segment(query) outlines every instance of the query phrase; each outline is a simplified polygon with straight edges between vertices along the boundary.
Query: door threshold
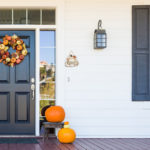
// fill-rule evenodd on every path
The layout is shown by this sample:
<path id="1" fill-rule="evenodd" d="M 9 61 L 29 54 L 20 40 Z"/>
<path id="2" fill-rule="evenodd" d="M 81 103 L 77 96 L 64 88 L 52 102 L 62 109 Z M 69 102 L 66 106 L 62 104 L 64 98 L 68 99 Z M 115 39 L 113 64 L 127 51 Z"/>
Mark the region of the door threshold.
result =
<path id="1" fill-rule="evenodd" d="M 10 137 L 15 138 L 19 138 L 17 137 L 22 138 L 43 138 L 41 136 L 29 135 L 0 135 L 0 138 L 9 138 L 7 137 L 12 138 Z"/>

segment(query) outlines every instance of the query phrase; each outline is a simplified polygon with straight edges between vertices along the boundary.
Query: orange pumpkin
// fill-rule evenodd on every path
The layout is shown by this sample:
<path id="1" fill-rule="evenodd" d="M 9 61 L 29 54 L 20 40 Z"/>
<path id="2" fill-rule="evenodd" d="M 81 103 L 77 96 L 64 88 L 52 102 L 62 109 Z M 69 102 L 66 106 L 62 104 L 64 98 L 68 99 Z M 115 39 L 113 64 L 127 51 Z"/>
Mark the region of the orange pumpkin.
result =
<path id="1" fill-rule="evenodd" d="M 6 52 L 4 50 L 1 50 L 1 55 L 2 55 Z"/>
<path id="2" fill-rule="evenodd" d="M 47 121 L 52 122 L 62 122 L 63 121 L 65 117 L 65 113 L 64 109 L 60 106 L 52 106 L 45 111 L 45 116 L 47 120 Z"/>
<path id="3" fill-rule="evenodd" d="M 22 45 L 17 45 L 17 50 L 21 51 L 23 49 Z"/>
<path id="4" fill-rule="evenodd" d="M 11 62 L 14 63 L 16 62 L 16 58 L 11 58 Z"/>
<path id="5" fill-rule="evenodd" d="M 58 140 L 62 143 L 73 143 L 76 137 L 76 134 L 74 130 L 69 128 L 63 128 L 59 130 L 58 135 Z"/>
<path id="6" fill-rule="evenodd" d="M 3 43 L 4 45 L 8 45 L 8 40 L 4 40 Z"/>

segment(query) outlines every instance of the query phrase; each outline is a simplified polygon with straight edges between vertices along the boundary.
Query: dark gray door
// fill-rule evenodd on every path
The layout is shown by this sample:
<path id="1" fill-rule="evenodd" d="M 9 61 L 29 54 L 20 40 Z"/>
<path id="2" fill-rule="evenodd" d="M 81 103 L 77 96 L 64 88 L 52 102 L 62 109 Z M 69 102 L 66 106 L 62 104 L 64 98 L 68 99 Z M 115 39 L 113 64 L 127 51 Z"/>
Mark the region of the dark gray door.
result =
<path id="1" fill-rule="evenodd" d="M 132 77 L 133 85 L 132 91 L 133 95 L 133 100 L 144 101 L 149 101 L 150 99 L 150 6 L 133 6 L 132 12 L 133 14 L 133 20 L 132 25 L 133 23 L 132 35 L 132 39 L 133 45 L 132 49 L 133 55 L 133 67 L 132 65 L 133 79 Z"/>
<path id="2" fill-rule="evenodd" d="M 0 31 L 0 39 L 7 34 L 7 35 L 11 35 L 15 34 L 19 36 L 25 43 L 28 51 L 28 55 L 25 58 L 23 62 L 16 66 L 12 68 L 0 63 L 0 135 L 5 134 L 9 135 L 14 134 L 12 135 L 19 134 L 34 134 L 35 132 L 35 101 L 32 97 L 31 86 L 31 78 L 35 78 L 35 35 L 34 31 Z M 9 51 L 12 51 L 11 47 Z"/>

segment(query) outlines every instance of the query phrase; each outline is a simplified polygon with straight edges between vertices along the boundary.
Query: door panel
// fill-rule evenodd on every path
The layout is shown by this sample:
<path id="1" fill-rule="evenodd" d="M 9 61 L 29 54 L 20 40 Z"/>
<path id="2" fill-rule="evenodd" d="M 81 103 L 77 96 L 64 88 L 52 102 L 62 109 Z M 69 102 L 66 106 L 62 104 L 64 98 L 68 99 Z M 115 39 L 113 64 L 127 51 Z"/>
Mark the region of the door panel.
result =
<path id="1" fill-rule="evenodd" d="M 31 78 L 35 78 L 35 35 L 34 31 L 0 31 L 0 40 L 2 40 L 2 37 L 6 35 L 6 34 L 11 35 L 15 34 L 19 36 L 25 43 L 28 51 L 28 55 L 25 57 L 23 62 L 16 66 L 12 68 L 1 63 L 0 64 L 0 72 L 1 70 L 0 77 L 0 134 L 12 135 L 19 134 L 35 134 L 35 100 L 32 100 L 31 84 L 30 82 Z M 11 53 L 15 51 L 10 47 L 9 52 L 10 50 Z"/>

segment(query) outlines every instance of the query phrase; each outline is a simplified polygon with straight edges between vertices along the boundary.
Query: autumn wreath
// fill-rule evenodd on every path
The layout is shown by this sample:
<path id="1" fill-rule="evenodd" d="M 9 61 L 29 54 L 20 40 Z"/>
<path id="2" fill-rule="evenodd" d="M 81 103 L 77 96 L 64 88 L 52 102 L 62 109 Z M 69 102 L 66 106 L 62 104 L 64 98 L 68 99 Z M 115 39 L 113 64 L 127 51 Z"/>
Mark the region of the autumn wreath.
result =
<path id="1" fill-rule="evenodd" d="M 23 40 L 21 39 L 16 35 L 11 36 L 5 35 L 5 38 L 4 36 L 2 42 L 0 42 L 0 63 L 3 63 L 4 64 L 12 67 L 16 65 L 21 63 L 24 59 L 24 58 L 28 53 L 27 48 L 26 50 L 26 46 Z M 10 54 L 9 49 L 11 46 L 13 50 L 17 50 L 15 52 L 11 53 Z"/>

